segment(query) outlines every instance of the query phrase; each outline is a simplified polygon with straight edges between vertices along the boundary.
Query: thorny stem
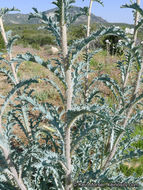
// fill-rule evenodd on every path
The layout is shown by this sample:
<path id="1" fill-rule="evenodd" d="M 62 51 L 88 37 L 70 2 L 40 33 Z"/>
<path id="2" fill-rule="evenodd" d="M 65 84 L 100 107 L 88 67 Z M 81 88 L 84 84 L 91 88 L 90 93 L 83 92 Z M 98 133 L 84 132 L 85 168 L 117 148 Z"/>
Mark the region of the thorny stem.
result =
<path id="1" fill-rule="evenodd" d="M 137 38 L 138 30 L 135 29 L 136 25 L 137 26 L 139 19 L 139 12 L 137 11 L 136 13 L 134 27 L 134 32 L 133 39 L 134 41 L 133 46 L 135 46 L 137 42 Z M 125 88 L 128 82 L 129 75 L 130 75 L 129 71 L 130 67 L 130 65 L 129 63 L 127 70 L 127 72 L 124 83 L 123 88 Z M 138 5 L 140 5 L 140 0 L 136 0 Z"/>
<path id="2" fill-rule="evenodd" d="M 90 0 L 88 13 L 87 28 L 87 37 L 89 37 L 90 33 L 91 18 L 91 12 L 93 1 L 94 0 Z M 89 76 L 88 75 L 89 68 L 89 64 L 87 61 L 86 65 L 87 63 L 86 67 L 87 75 L 86 73 L 85 80 L 85 101 L 87 99 L 88 95 L 88 80 Z M 89 43 L 86 48 L 86 53 L 88 56 L 89 50 Z"/>
<path id="3" fill-rule="evenodd" d="M 16 182 L 18 186 L 21 190 L 27 190 L 26 186 L 25 186 L 21 177 L 21 175 L 18 175 L 18 174 L 14 165 L 11 159 L 9 149 L 5 148 L 7 147 L 2 147 L 1 145 L 0 149 L 1 148 L 4 154 L 5 160 L 6 160 L 10 170 L 10 174 L 12 175 Z"/>
<path id="4" fill-rule="evenodd" d="M 0 21 L 1 33 L 3 38 L 6 46 L 7 46 L 8 42 L 6 35 L 6 34 L 3 23 L 2 16 L 0 17 Z M 17 75 L 15 71 L 15 68 L 13 63 L 11 63 L 11 66 L 14 77 L 16 81 L 17 84 L 18 82 Z M 12 58 L 12 54 L 10 53 L 9 57 L 10 55 L 10 60 Z"/>
<path id="5" fill-rule="evenodd" d="M 21 190 L 27 190 L 27 189 L 23 182 L 21 175 L 22 175 L 22 171 L 21 170 L 19 176 L 17 172 L 17 171 L 11 159 L 10 154 L 8 149 L 4 147 L 2 147 L 3 152 L 4 154 L 5 160 L 6 160 L 12 175 L 16 182 L 18 186 Z M 8 43 L 8 41 L 6 35 L 5 29 L 4 29 L 2 17 L 0 17 L 0 21 L 1 33 L 4 40 L 6 47 Z M 17 85 L 19 83 L 17 75 L 15 69 L 14 63 L 11 63 L 11 68 Z M 2 120 L 2 115 L 0 115 L 0 132 L 2 135 L 2 123 L 1 118 Z M 23 117 L 24 115 L 24 121 L 26 121 L 25 111 L 24 110 L 22 106 Z M 12 59 L 12 55 L 10 52 L 9 56 L 10 60 Z M 28 123 L 25 123 L 25 125 L 28 126 Z M 21 94 L 20 90 L 18 93 Z M 29 130 L 28 127 L 27 128 L 27 130 Z M 29 132 L 31 131 L 27 131 Z"/>
<path id="6" fill-rule="evenodd" d="M 72 96 L 73 92 L 72 85 L 71 68 L 70 64 L 69 66 L 69 61 L 67 57 L 68 53 L 67 38 L 67 28 L 65 20 L 64 7 L 64 1 L 62 0 L 61 19 L 60 27 L 61 29 L 61 46 L 63 57 L 65 70 L 65 74 L 67 86 L 66 93 L 66 111 L 70 110 L 72 105 Z M 71 130 L 67 123 L 67 119 L 69 119 L 66 117 L 65 138 L 65 155 L 67 162 L 67 170 L 65 178 L 65 189 L 67 190 L 71 190 L 72 186 L 71 171 L 71 157 L 70 153 L 71 149 Z"/>
<path id="7" fill-rule="evenodd" d="M 105 163 L 102 169 L 105 170 L 108 166 L 108 165 L 114 156 L 116 152 L 118 144 L 119 144 L 120 140 L 123 136 L 124 134 L 124 130 L 117 138 L 112 149 L 110 154 Z M 135 87 L 134 92 L 131 98 L 131 101 L 133 101 L 136 97 L 139 91 L 141 77 L 143 70 L 143 63 L 141 66 L 140 72 L 139 70 L 138 74 Z M 125 119 L 123 124 L 123 128 L 126 128 L 126 126 L 131 115 L 132 114 L 134 105 L 132 103 L 131 105 L 128 109 L 126 119 Z"/>
<path id="8" fill-rule="evenodd" d="M 140 14 L 139 14 L 138 10 L 136 13 L 134 26 L 136 27 L 138 23 Z M 135 29 L 134 32 L 134 46 L 135 46 L 137 42 L 137 38 L 138 30 Z M 136 0 L 136 2 L 139 6 L 141 1 L 141 0 Z"/>
<path id="9" fill-rule="evenodd" d="M 19 82 L 16 72 L 15 67 L 13 62 L 11 63 L 11 67 L 15 80 L 16 80 L 16 84 L 20 83 Z M 9 54 L 10 60 L 12 59 L 12 53 Z"/>
<path id="10" fill-rule="evenodd" d="M 138 24 L 139 18 L 139 13 L 137 10 L 136 14 L 134 28 L 134 36 L 133 37 L 134 41 L 133 46 L 135 46 L 137 41 L 137 38 L 138 30 L 135 29 L 136 25 Z M 123 90 L 127 85 L 128 81 L 130 73 L 129 74 L 130 66 L 130 62 L 127 68 L 127 72 L 123 86 Z M 137 0 L 137 4 L 140 5 L 140 0 Z"/>
<path id="11" fill-rule="evenodd" d="M 128 81 L 129 75 L 130 63 L 129 64 L 127 70 L 127 72 L 124 83 L 123 88 L 124 90 L 126 86 Z"/>
<path id="12" fill-rule="evenodd" d="M 137 11 L 136 13 L 134 27 L 134 32 L 133 39 L 134 41 L 133 46 L 136 46 L 137 40 L 137 38 L 138 30 L 135 29 L 138 23 L 139 19 L 139 12 Z M 130 64 L 129 64 L 127 69 L 127 73 L 124 84 L 124 89 L 126 87 L 128 80 L 129 76 L 129 72 Z M 140 0 L 136 0 L 138 5 L 140 5 Z"/>
<path id="13" fill-rule="evenodd" d="M 123 136 L 124 134 L 124 130 L 117 138 L 112 149 L 110 154 L 109 155 L 109 156 L 106 161 L 102 169 L 105 170 L 108 166 L 110 162 L 114 156 L 116 152 L 118 144 L 119 144 L 120 140 Z M 136 97 L 139 91 L 140 85 L 140 80 L 142 75 L 143 69 L 143 62 L 141 65 L 140 71 L 138 73 L 137 77 L 134 91 L 130 101 L 133 101 Z M 126 119 L 125 119 L 123 124 L 123 128 L 126 128 L 126 126 L 131 115 L 132 114 L 134 105 L 130 104 L 132 105 L 128 108 L 127 113 Z M 127 72 L 125 80 L 123 87 L 124 89 L 126 86 L 128 81 L 129 75 L 129 69 L 130 65 L 129 63 L 127 70 Z M 134 32 L 134 42 L 133 46 L 135 46 L 137 42 L 137 38 L 138 30 L 135 29 Z M 136 14 L 134 28 L 138 24 L 139 18 L 139 13 L 137 10 Z M 138 5 L 140 5 L 140 0 L 136 0 Z"/>
<path id="14" fill-rule="evenodd" d="M 6 35 L 5 29 L 4 28 L 2 16 L 1 15 L 0 20 L 1 33 L 5 43 L 5 46 L 7 46 L 8 42 Z M 31 133 L 31 128 L 30 130 L 29 124 L 26 119 L 26 113 L 23 106 L 22 107 L 22 111 L 24 119 L 25 127 L 26 127 L 28 132 Z M 15 68 L 14 64 L 12 61 L 11 66 L 12 72 L 16 82 L 17 85 L 19 82 Z M 2 123 L 1 118 L 2 117 L 0 114 L 0 132 L 2 132 L 2 124 L 1 121 Z M 9 55 L 10 61 L 12 58 L 12 53 L 10 53 Z M 21 93 L 19 90 L 18 94 L 20 95 Z"/>
<path id="15" fill-rule="evenodd" d="M 89 8 L 88 15 L 87 29 L 87 37 L 89 37 L 90 33 L 91 17 L 91 12 L 93 1 L 94 0 L 90 0 Z M 89 49 L 89 43 L 87 46 L 87 49 Z"/>
<path id="16" fill-rule="evenodd" d="M 136 25 L 138 24 L 139 18 L 139 12 L 137 11 L 136 13 L 134 27 L 134 32 L 133 39 L 134 41 L 133 46 L 135 46 L 137 41 L 137 38 L 138 30 L 135 29 Z M 127 85 L 130 73 L 129 72 L 130 66 L 130 62 L 127 68 L 127 72 L 123 86 L 123 90 Z M 140 0 L 137 0 L 137 4 L 140 5 Z"/>
<path id="17" fill-rule="evenodd" d="M 0 21 L 1 33 L 5 43 L 7 46 L 8 43 L 5 31 L 3 23 L 2 16 L 0 17 Z"/>

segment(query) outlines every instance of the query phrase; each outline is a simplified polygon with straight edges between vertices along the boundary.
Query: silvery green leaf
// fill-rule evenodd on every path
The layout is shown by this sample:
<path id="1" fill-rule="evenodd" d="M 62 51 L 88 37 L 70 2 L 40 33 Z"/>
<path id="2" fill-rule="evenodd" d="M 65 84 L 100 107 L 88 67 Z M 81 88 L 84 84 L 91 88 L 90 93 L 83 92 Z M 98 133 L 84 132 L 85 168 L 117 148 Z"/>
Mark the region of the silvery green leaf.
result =
<path id="1" fill-rule="evenodd" d="M 8 53 L 10 54 L 12 50 L 12 47 L 15 41 L 21 38 L 20 37 L 19 35 L 14 35 L 16 36 L 12 36 L 8 41 L 7 48 Z"/>
<path id="2" fill-rule="evenodd" d="M 1 8 L 0 11 L 0 16 L 3 16 L 9 12 L 17 11 L 21 11 L 20 10 L 15 8 L 15 7 L 11 8 Z"/>
<path id="3" fill-rule="evenodd" d="M 3 114 L 5 110 L 5 109 L 10 101 L 13 95 L 22 87 L 28 84 L 35 83 L 37 83 L 37 80 L 33 79 L 29 79 L 29 80 L 22 81 L 16 85 L 14 87 L 8 94 L 3 105 L 2 106 L 0 112 L 0 114 Z"/>

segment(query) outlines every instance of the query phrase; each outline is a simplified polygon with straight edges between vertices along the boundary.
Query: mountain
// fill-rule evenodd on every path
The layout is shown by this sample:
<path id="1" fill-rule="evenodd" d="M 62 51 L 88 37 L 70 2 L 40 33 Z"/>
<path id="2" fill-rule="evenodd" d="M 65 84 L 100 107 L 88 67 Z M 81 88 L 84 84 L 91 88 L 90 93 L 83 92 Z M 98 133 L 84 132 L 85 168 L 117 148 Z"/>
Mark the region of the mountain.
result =
<path id="1" fill-rule="evenodd" d="M 40 22 L 40 20 L 38 19 L 34 19 L 28 20 L 29 15 L 27 14 L 22 14 L 18 13 L 16 14 L 9 14 L 5 15 L 3 19 L 4 23 L 4 24 L 8 25 L 13 24 L 39 24 Z"/>
<path id="2" fill-rule="evenodd" d="M 38 19 L 34 19 L 28 20 L 29 15 L 28 14 L 24 14 L 18 13 L 16 14 L 8 14 L 4 16 L 4 23 L 7 24 L 40 24 L 40 20 Z M 107 23 L 107 21 L 100 17 L 96 16 L 93 13 L 91 16 L 91 22 L 93 23 L 97 22 L 95 23 Z M 80 16 L 75 23 L 76 24 L 82 24 L 87 22 L 87 16 Z M 78 12 L 79 14 L 80 8 L 81 7 L 74 7 L 72 8 L 71 8 L 69 12 L 73 15 L 77 14 Z M 56 9 L 51 9 L 47 11 L 44 12 L 49 16 L 53 16 Z"/>
<path id="3" fill-rule="evenodd" d="M 100 17 L 96 16 L 93 14 L 91 14 L 91 23 L 96 23 L 94 22 L 99 23 L 109 23 L 107 21 Z M 85 15 L 81 16 L 77 19 L 75 23 L 78 24 L 86 23 L 87 21 L 87 16 L 83 16 Z M 74 15 L 80 12 L 80 7 L 73 6 L 75 7 L 71 8 L 69 12 L 70 12 L 70 14 Z M 54 12 L 56 11 L 56 7 L 55 9 L 51 9 L 47 11 L 44 12 L 49 16 L 54 16 Z"/>

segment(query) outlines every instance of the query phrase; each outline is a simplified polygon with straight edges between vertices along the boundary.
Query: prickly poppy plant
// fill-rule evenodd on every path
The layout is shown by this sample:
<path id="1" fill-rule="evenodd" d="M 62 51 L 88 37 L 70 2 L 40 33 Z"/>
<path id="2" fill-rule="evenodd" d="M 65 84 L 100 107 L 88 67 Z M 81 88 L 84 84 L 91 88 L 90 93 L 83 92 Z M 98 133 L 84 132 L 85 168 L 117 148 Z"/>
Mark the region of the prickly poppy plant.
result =
<path id="1" fill-rule="evenodd" d="M 73 0 L 55 0 L 54 3 L 57 8 L 54 17 L 49 17 L 44 13 L 33 7 L 34 13 L 29 14 L 29 19 L 35 18 L 39 18 L 43 24 L 42 31 L 49 31 L 55 36 L 57 45 L 60 48 L 59 57 L 51 60 L 43 60 L 40 56 L 30 54 L 32 53 L 20 54 L 13 58 L 12 52 L 13 44 L 20 36 L 13 36 L 11 31 L 5 32 L 2 19 L 3 15 L 10 11 L 15 11 L 15 8 L 9 9 L 1 9 L 0 14 L 0 21 L 1 31 L 7 50 L 7 58 L 3 57 L 2 52 L 0 58 L 0 64 L 4 64 L 8 67 L 1 67 L 0 71 L 7 79 L 12 88 L 6 96 L 1 96 L 4 102 L 0 110 L 0 162 L 1 166 L 0 175 L 0 189 L 5 190 L 13 190 L 17 189 L 26 190 L 53 190 L 92 189 L 94 188 L 81 184 L 105 184 L 104 189 L 110 189 L 109 185 L 114 183 L 119 184 L 123 183 L 130 184 L 136 184 L 138 190 L 143 188 L 142 178 L 135 175 L 128 177 L 124 176 L 119 169 L 120 164 L 133 158 L 143 155 L 143 151 L 139 149 L 131 149 L 131 143 L 143 138 L 141 136 L 131 137 L 134 130 L 135 123 L 140 122 L 143 116 L 142 105 L 143 94 L 141 89 L 142 83 L 142 68 L 143 70 L 142 58 L 140 54 L 140 47 L 135 45 L 134 39 L 129 39 L 123 30 L 116 26 L 106 27 L 102 26 L 95 32 L 88 34 L 86 38 L 73 41 L 68 47 L 67 38 L 67 33 L 70 25 L 80 16 L 86 14 L 90 15 L 87 8 L 81 9 L 81 12 L 76 15 L 70 15 L 69 10 L 75 1 Z M 116 63 L 120 71 L 120 81 L 117 82 L 108 75 L 104 74 L 89 80 L 89 76 L 95 72 L 89 66 L 90 61 L 95 54 L 101 50 L 97 49 L 91 52 L 88 45 L 94 40 L 107 35 L 117 35 L 120 39 L 120 45 L 124 50 L 124 59 Z M 49 78 L 41 78 L 37 77 L 24 80 L 19 79 L 17 73 L 20 68 L 27 60 L 39 64 L 52 73 L 58 79 L 54 82 Z M 33 94 L 32 84 L 40 85 L 40 83 L 49 84 L 56 89 L 60 99 L 59 107 L 48 102 L 40 103 Z M 98 87 L 100 83 L 105 85 L 110 90 L 113 95 L 115 100 L 115 104 L 110 106 L 105 95 Z M 143 11 L 137 3 L 129 5 L 124 5 L 124 7 L 133 9 L 139 12 L 143 17 Z M 23 132 L 24 141 L 17 135 L 13 132 L 16 127 Z M 135 33 L 142 26 L 143 20 L 141 19 L 135 27 Z M 127 186 L 120 189 L 131 189 L 132 187 Z M 134 78 L 130 79 L 128 78 L 134 74 Z M 79 62 L 79 56 L 82 57 Z M 111 188 L 117 189 L 115 186 Z M 101 4 L 101 1 L 96 1 Z M 35 112 L 35 117 L 32 116 Z M 133 68 L 135 72 L 132 72 Z"/>

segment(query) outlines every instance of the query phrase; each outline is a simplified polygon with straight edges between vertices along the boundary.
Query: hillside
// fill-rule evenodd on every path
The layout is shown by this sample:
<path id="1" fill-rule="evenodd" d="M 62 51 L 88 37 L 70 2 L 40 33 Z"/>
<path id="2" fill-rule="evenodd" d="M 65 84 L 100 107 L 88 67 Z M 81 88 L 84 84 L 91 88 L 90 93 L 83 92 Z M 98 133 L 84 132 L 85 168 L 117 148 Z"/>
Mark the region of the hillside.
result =
<path id="1" fill-rule="evenodd" d="M 28 20 L 29 15 L 28 14 L 24 14 L 18 13 L 16 14 L 9 14 L 4 16 L 4 23 L 7 24 L 40 24 L 40 20 L 38 19 L 34 19 Z M 97 22 L 95 23 L 107 23 L 107 21 L 100 17 L 96 16 L 93 13 L 91 16 L 91 22 L 93 23 Z M 86 22 L 87 20 L 87 16 L 82 16 L 77 19 L 76 24 L 82 24 Z M 73 15 L 77 14 L 78 12 L 79 14 L 80 8 L 81 7 L 74 7 L 70 9 L 70 13 Z M 56 9 L 51 9 L 47 11 L 44 12 L 49 16 L 53 16 Z"/>

